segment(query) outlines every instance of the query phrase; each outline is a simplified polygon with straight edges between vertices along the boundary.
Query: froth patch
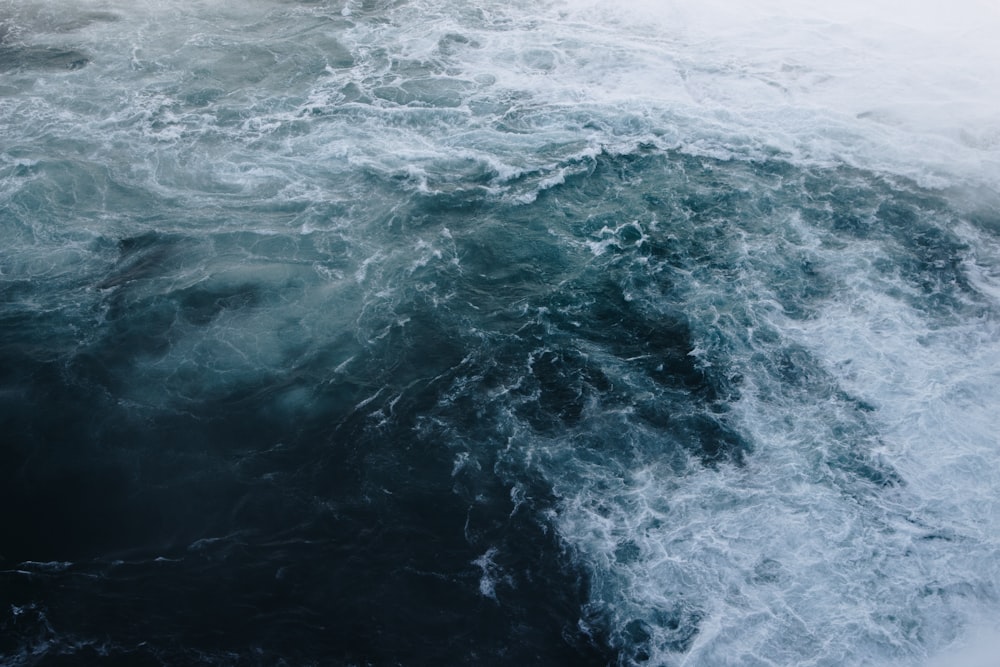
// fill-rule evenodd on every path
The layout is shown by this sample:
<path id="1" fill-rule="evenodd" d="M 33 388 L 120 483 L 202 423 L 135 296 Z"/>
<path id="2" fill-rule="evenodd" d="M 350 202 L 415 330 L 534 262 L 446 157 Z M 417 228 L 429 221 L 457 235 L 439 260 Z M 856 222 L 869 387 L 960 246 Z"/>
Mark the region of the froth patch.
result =
<path id="1" fill-rule="evenodd" d="M 946 12 L 935 3 L 849 2 L 831 6 L 825 3 L 761 0 L 734 7 L 728 3 L 655 3 L 638 0 L 624 3 L 588 2 L 564 10 L 580 22 L 631 30 L 637 38 L 630 50 L 648 64 L 656 53 L 657 64 L 631 71 L 633 98 L 656 99 L 686 113 L 694 112 L 733 132 L 752 131 L 769 144 L 805 158 L 849 160 L 858 165 L 902 172 L 939 186 L 943 174 L 980 181 L 996 180 L 996 148 L 991 142 L 1000 95 L 1000 52 L 993 37 L 1000 25 L 997 9 L 973 0 L 949 6 Z M 623 69 L 613 66 L 603 79 L 612 82 Z M 883 123 L 880 131 L 870 126 L 872 119 Z"/>
<path id="2" fill-rule="evenodd" d="M 984 627 L 970 632 L 967 636 L 956 642 L 947 650 L 936 654 L 925 663 L 924 667 L 992 667 L 997 664 L 997 657 L 1000 653 L 1000 630 L 994 627 Z"/>

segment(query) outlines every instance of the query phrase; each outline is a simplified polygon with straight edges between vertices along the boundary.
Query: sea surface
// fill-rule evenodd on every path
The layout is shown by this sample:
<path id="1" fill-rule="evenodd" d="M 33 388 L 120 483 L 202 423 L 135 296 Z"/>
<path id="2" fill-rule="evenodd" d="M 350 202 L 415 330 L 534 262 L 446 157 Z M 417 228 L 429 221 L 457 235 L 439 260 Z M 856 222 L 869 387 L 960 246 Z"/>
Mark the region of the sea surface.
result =
<path id="1" fill-rule="evenodd" d="M 1000 9 L 975 0 L 946 3 L 674 0 L 0 0 L 0 664 L 11 667 L 94 665 L 783 667 L 991 665 L 1000 651 L 1000 46 Z"/>

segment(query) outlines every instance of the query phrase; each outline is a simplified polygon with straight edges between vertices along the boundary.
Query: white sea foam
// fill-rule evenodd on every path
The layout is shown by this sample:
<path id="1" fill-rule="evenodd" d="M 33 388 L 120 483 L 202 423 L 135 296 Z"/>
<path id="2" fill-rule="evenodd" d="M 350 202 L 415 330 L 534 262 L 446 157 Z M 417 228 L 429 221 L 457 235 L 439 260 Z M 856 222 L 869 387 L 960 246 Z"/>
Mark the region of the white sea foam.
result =
<path id="1" fill-rule="evenodd" d="M 625 469 L 576 457 L 577 441 L 535 443 L 532 458 L 553 460 L 546 468 L 562 501 L 555 525 L 593 573 L 592 603 L 627 640 L 632 623 L 650 637 L 654 665 L 762 664 L 913 664 L 951 644 L 962 645 L 966 628 L 994 617 L 999 581 L 1000 456 L 995 438 L 998 333 L 974 327 L 932 332 L 907 308 L 864 293 L 832 306 L 821 318 L 802 325 L 780 322 L 790 337 L 808 346 L 841 386 L 879 407 L 863 424 L 841 400 L 822 391 L 804 397 L 746 363 L 750 384 L 733 408 L 741 429 L 756 447 L 745 467 L 689 468 L 679 476 L 671 460 Z M 875 448 L 870 454 L 899 471 L 903 484 L 879 490 L 836 468 L 839 449 L 860 436 Z M 607 414 L 588 423 L 595 430 L 647 438 L 632 423 L 608 424 L 619 417 Z M 698 624 L 698 635 L 687 644 L 676 631 L 686 623 Z"/>
<path id="2" fill-rule="evenodd" d="M 715 131 L 737 136 L 744 134 L 769 146 L 803 158 L 849 160 L 863 166 L 900 171 L 939 186 L 949 173 L 964 178 L 996 178 L 997 152 L 991 141 L 1000 124 L 996 109 L 1000 106 L 1000 51 L 993 36 L 1000 22 L 1000 12 L 991 4 L 974 0 L 949 4 L 946 11 L 936 3 L 868 2 L 821 3 L 796 0 L 756 0 L 739 4 L 724 1 L 697 3 L 631 1 L 611 4 L 599 1 L 574 4 L 568 12 L 596 37 L 633 30 L 635 39 L 616 43 L 643 58 L 631 68 L 616 57 L 609 65 L 616 75 L 628 77 L 621 88 L 610 87 L 611 100 L 621 94 L 624 104 L 634 103 L 636 93 L 643 102 L 704 117 L 687 128 L 703 136 L 686 137 L 683 143 L 713 142 Z M 594 87 L 599 100 L 603 89 Z"/>
<path id="3" fill-rule="evenodd" d="M 120 18 L 84 24 L 70 34 L 94 53 L 93 62 L 54 97 L 46 90 L 48 106 L 65 94 L 65 110 L 78 106 L 85 85 L 91 105 L 116 122 L 102 125 L 109 146 L 159 141 L 155 162 L 130 168 L 171 191 L 175 179 L 185 193 L 197 182 L 256 191 L 304 168 L 303 157 L 327 161 L 328 168 L 363 164 L 385 173 L 418 169 L 423 190 L 463 178 L 454 158 L 463 153 L 490 167 L 496 186 L 525 171 L 543 170 L 538 189 L 558 181 L 560 162 L 597 150 L 647 142 L 715 156 L 784 153 L 804 161 L 840 161 L 910 175 L 929 185 L 949 185 L 958 177 L 992 185 L 1000 174 L 1000 59 L 992 36 L 1000 24 L 997 10 L 972 0 L 950 5 L 947 14 L 927 4 L 903 9 L 890 2 L 825 4 L 776 0 L 739 3 L 590 2 L 531 4 L 486 3 L 461 10 L 442 2 L 410 2 L 380 8 L 385 23 L 344 18 L 334 5 L 295 9 L 259 2 L 235 12 L 213 3 L 178 2 L 139 6 L 83 2 L 59 12 L 67 15 L 98 7 Z M 127 56 L 139 61 L 132 80 L 94 89 L 90 79 Z M 54 134 L 78 135 L 88 111 L 49 127 Z M 242 124 L 222 123 L 218 110 L 248 108 L 254 111 Z M 353 63 L 349 68 L 324 64 L 334 51 Z M 270 26 L 268 51 L 254 46 L 264 25 Z M 196 101 L 201 93 L 217 101 L 211 114 Z M 46 108 L 20 111 L 37 126 Z M 440 108 L 440 95 L 455 96 L 454 108 Z M 247 166 L 275 170 L 251 179 Z M 230 140 L 249 143 L 249 151 L 233 152 Z M 56 9 L 41 1 L 39 14 L 54 15 Z M 179 86 L 196 91 L 179 100 Z"/>

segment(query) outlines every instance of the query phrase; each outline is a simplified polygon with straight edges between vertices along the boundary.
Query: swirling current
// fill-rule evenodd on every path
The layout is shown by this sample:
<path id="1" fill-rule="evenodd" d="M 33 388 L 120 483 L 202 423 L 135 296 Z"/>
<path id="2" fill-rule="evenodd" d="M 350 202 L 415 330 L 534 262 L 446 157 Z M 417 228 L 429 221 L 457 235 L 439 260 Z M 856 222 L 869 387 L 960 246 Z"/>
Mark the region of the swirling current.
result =
<path id="1" fill-rule="evenodd" d="M 7 665 L 813 665 L 988 665 L 1000 638 L 1000 148 L 990 10 L 970 0 L 946 17 L 884 3 L 833 9 L 788 0 L 730 4 L 409 0 L 143 0 L 0 0 L 0 663 Z"/>

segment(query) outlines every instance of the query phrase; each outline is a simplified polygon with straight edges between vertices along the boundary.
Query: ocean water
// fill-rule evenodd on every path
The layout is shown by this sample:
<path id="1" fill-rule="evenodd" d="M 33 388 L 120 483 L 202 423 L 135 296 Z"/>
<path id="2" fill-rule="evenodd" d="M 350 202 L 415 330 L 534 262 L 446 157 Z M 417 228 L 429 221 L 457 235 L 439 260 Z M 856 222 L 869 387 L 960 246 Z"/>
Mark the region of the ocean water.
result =
<path id="1" fill-rule="evenodd" d="M 985 2 L 928 3 L 795 1 L 481 0 L 0 0 L 0 665 L 246 665 L 987 666 L 1000 654 L 1000 193 L 1000 10 Z"/>

